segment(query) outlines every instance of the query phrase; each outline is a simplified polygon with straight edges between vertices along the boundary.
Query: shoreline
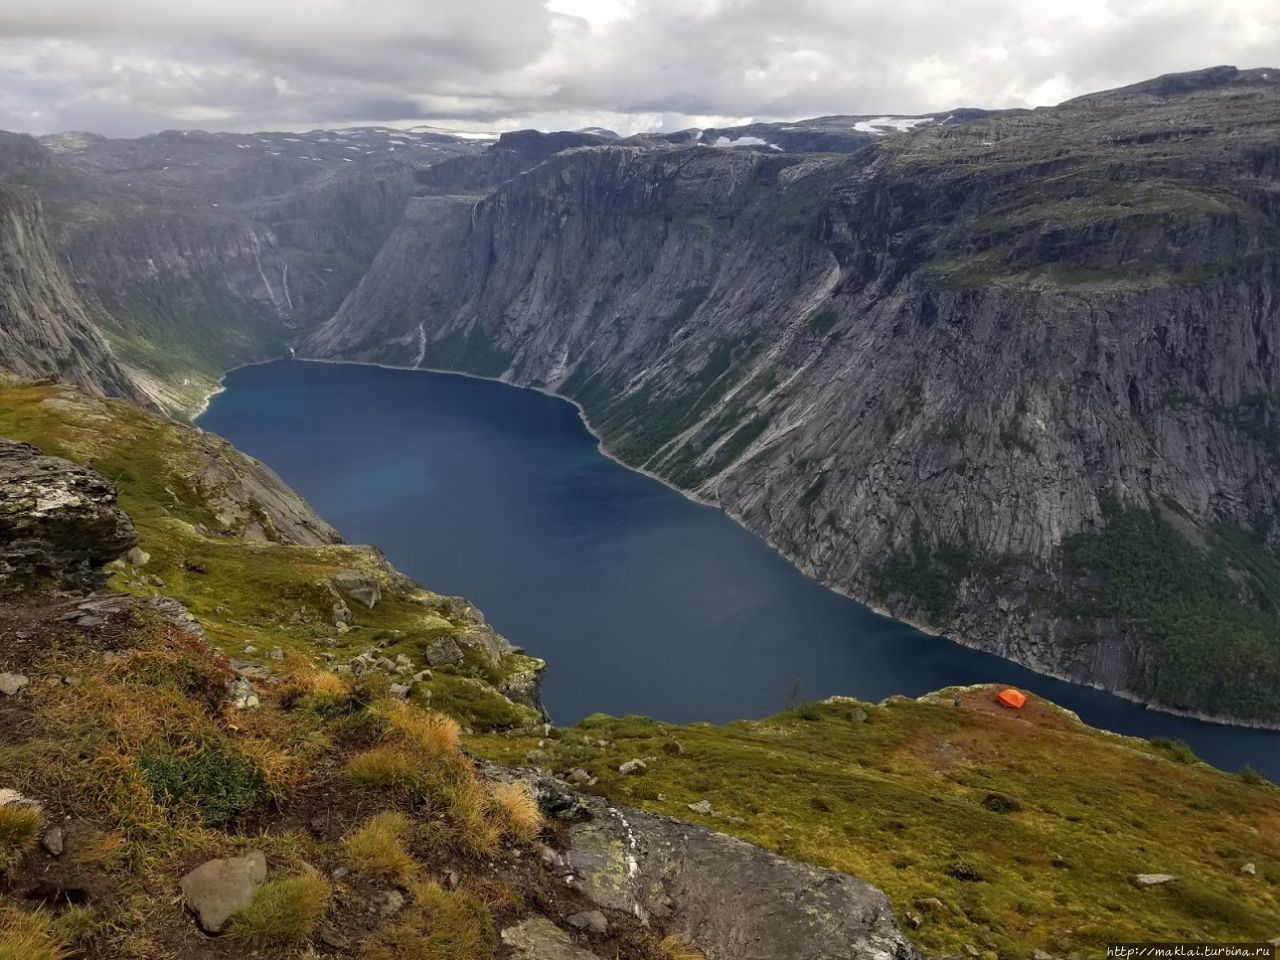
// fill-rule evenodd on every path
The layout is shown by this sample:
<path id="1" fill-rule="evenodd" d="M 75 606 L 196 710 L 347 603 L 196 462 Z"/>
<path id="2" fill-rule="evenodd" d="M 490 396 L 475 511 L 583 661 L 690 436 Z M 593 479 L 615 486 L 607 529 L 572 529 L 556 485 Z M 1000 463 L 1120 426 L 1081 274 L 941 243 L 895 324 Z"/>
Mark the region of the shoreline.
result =
<path id="1" fill-rule="evenodd" d="M 202 429 L 195 421 L 206 412 L 213 398 L 225 390 L 225 378 L 234 371 L 284 360 L 321 364 L 363 366 L 403 372 L 418 372 L 452 376 L 501 385 L 512 389 L 532 391 L 572 405 L 585 430 L 593 439 L 600 454 L 623 468 L 654 480 L 695 504 L 717 510 L 765 545 L 807 579 L 844 598 L 859 604 L 879 616 L 968 649 L 1000 657 L 978 645 L 892 613 L 877 604 L 856 596 L 846 589 L 829 583 L 812 573 L 778 547 L 771 539 L 748 526 L 739 516 L 719 503 L 677 486 L 662 476 L 623 461 L 608 448 L 604 439 L 590 424 L 584 408 L 575 400 L 546 387 L 520 384 L 497 377 L 484 376 L 461 371 L 421 366 L 406 366 L 373 361 L 360 361 L 300 356 L 291 347 L 288 354 L 242 364 L 224 371 L 216 388 L 203 400 L 197 413 L 190 415 L 193 426 Z M 1006 658 L 999 658 L 1043 677 L 1120 698 L 1151 712 L 1193 720 L 1222 727 L 1280 733 L 1280 722 L 1274 723 L 1198 713 L 1153 703 L 1127 691 L 1115 690 Z"/>

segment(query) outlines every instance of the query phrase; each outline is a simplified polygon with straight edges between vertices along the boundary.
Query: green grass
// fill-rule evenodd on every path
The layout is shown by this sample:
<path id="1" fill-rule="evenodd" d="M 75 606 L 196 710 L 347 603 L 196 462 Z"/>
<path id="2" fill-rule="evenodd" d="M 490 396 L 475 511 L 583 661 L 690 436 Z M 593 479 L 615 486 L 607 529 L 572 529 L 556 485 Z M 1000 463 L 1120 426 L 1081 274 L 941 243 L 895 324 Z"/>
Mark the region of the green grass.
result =
<path id="1" fill-rule="evenodd" d="M 415 900 L 398 923 L 382 928 L 361 947 L 360 960 L 491 960 L 495 955 L 497 941 L 491 916 L 481 900 L 467 892 L 445 889 L 435 882 L 414 885 L 411 891 Z"/>
<path id="2" fill-rule="evenodd" d="M 784 855 L 848 872 L 885 890 L 898 916 L 917 915 L 923 925 L 906 933 L 922 948 L 933 953 L 961 954 L 967 942 L 1004 957 L 1028 957 L 1037 949 L 1060 955 L 1095 953 L 1108 940 L 1163 940 L 1271 937 L 1280 911 L 1280 790 L 1248 784 L 1198 763 L 1171 759 L 1166 748 L 1089 729 L 1064 711 L 1034 697 L 1027 709 L 1014 714 L 994 704 L 995 687 L 941 692 L 921 702 L 895 698 L 880 706 L 845 700 L 808 704 L 766 720 L 675 726 L 640 717 L 593 717 L 546 740 L 547 767 L 562 774 L 578 766 L 600 779 L 596 791 L 613 800 L 708 824 Z M 519 763 L 538 740 L 527 737 L 472 737 L 467 744 L 490 758 Z M 1168 872 L 1178 876 L 1177 890 L 1135 889 L 1129 878 L 1144 872 Z M 644 777 L 621 776 L 616 767 L 632 757 L 645 757 L 649 767 Z M 709 799 L 714 815 L 691 814 L 687 804 Z M 1256 878 L 1239 874 L 1245 860 L 1257 863 Z M 866 722 L 850 722 L 855 708 L 866 712 Z M 958 692 L 965 706 L 951 705 Z"/>
<path id="3" fill-rule="evenodd" d="M 225 740 L 216 739 L 189 752 L 180 753 L 167 744 L 149 748 L 139 759 L 139 764 L 157 802 L 163 805 L 187 805 L 196 809 L 207 826 L 220 826 L 230 824 L 262 811 L 271 799 L 271 793 L 261 772 L 254 763 Z"/>

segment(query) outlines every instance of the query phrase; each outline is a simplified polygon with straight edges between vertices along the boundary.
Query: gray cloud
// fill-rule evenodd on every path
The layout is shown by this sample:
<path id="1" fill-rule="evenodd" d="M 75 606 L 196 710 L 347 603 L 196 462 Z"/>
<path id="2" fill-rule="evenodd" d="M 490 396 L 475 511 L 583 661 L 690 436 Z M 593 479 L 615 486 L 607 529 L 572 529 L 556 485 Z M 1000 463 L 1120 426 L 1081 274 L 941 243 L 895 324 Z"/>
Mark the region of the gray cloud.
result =
<path id="1" fill-rule="evenodd" d="M 1033 106 L 1163 73 L 1222 63 L 1280 67 L 1280 5 L 1271 0 L 757 0 L 276 0 L 43 0 L 0 0 L 0 128 L 40 132 L 80 128 L 127 136 L 173 127 L 220 129 L 304 128 L 351 123 L 433 122 L 478 128 L 612 126 L 626 132 L 759 118 L 790 118 L 836 113 L 924 112 L 962 106 Z"/>

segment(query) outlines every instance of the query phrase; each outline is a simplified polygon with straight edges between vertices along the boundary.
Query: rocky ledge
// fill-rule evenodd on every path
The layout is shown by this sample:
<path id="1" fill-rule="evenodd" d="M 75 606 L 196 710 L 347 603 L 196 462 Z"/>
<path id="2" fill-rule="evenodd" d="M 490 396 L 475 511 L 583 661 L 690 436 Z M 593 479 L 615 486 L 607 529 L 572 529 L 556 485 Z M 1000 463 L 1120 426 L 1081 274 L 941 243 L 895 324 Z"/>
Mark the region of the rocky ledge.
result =
<path id="1" fill-rule="evenodd" d="M 712 960 L 850 960 L 857 958 L 919 960 L 920 954 L 902 933 L 886 895 L 874 886 L 851 876 L 781 857 L 757 846 L 701 826 L 574 792 L 562 783 L 526 770 L 509 770 L 489 764 L 488 776 L 520 779 L 530 788 L 547 814 L 565 824 L 562 851 L 547 849 L 543 855 L 567 884 L 604 909 L 632 914 L 644 923 L 654 922 L 695 944 Z"/>
<path id="2" fill-rule="evenodd" d="M 93 588 L 103 581 L 102 566 L 137 545 L 137 536 L 129 516 L 117 506 L 115 489 L 97 473 L 56 457 L 46 456 L 30 445 L 0 439 L 0 591 L 19 585 L 46 582 L 65 588 Z"/>

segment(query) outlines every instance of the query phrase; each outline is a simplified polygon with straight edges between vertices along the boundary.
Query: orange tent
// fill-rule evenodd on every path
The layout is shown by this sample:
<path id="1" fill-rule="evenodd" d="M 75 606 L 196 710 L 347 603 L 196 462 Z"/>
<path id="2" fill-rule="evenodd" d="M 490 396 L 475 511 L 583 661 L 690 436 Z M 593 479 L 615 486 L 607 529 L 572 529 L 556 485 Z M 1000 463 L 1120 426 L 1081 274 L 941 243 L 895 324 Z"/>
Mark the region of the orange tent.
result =
<path id="1" fill-rule="evenodd" d="M 1026 695 L 1015 689 L 1010 688 L 1001 691 L 996 696 L 996 701 L 1003 706 L 1012 709 L 1021 709 L 1026 704 Z"/>

